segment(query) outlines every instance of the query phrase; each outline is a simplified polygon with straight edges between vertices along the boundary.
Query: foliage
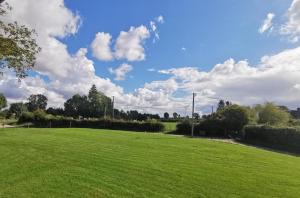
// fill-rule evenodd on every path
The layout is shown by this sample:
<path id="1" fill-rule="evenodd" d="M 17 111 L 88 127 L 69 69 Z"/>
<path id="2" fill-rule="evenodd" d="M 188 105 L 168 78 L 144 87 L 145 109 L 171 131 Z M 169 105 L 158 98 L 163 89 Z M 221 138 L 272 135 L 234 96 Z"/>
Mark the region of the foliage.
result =
<path id="1" fill-rule="evenodd" d="M 114 120 L 106 119 L 82 120 L 77 120 L 63 117 L 59 116 L 54 116 L 50 114 L 46 114 L 43 110 L 38 110 L 32 113 L 30 112 L 26 112 L 22 114 L 19 120 L 19 123 L 29 122 L 33 123 L 37 127 L 49 127 L 58 128 L 56 127 L 63 128 L 69 127 L 82 128 L 86 128 L 109 129 L 114 129 L 134 131 L 140 131 L 157 132 L 164 131 L 165 127 L 162 123 L 156 120 L 150 119 L 145 122 L 131 121 Z"/>
<path id="2" fill-rule="evenodd" d="M 7 105 L 7 101 L 5 96 L 1 93 L 0 94 L 0 110 L 6 107 Z"/>
<path id="3" fill-rule="evenodd" d="M 265 124 L 277 126 L 281 126 L 279 125 L 286 126 L 288 123 L 290 118 L 290 114 L 287 112 L 274 105 L 273 103 L 265 103 L 267 104 L 257 106 L 255 107 L 258 112 L 259 118 L 258 123 L 261 124 Z"/>
<path id="4" fill-rule="evenodd" d="M 242 137 L 244 141 L 251 143 L 257 144 L 274 148 L 279 149 L 300 153 L 300 130 L 299 128 L 285 127 L 275 127 L 263 125 L 253 125 L 249 126 L 246 126 L 241 134 L 241 138 Z"/>
<path id="5" fill-rule="evenodd" d="M 20 26 L 17 22 L 7 23 L 0 20 L 0 68 L 2 69 L 6 68 L 10 68 L 14 70 L 18 78 L 23 78 L 27 76 L 27 71 L 33 68 L 35 64 L 36 60 L 36 55 L 40 52 L 41 48 L 39 48 L 34 37 L 36 33 L 35 34 L 35 30 L 30 29 L 24 26 Z M 0 4 L 0 17 L 8 13 L 11 9 L 8 4 L 4 3 L 5 4 Z"/>
<path id="6" fill-rule="evenodd" d="M 20 123 L 30 122 L 34 121 L 35 118 L 33 113 L 31 112 L 23 112 L 20 117 L 18 121 Z"/>
<path id="7" fill-rule="evenodd" d="M 39 109 L 42 110 L 46 110 L 48 100 L 47 97 L 41 94 L 36 94 L 38 95 L 31 95 L 28 99 L 28 101 L 27 106 L 29 111 L 31 112 L 35 111 Z"/>
<path id="8" fill-rule="evenodd" d="M 169 113 L 167 112 L 164 113 L 164 118 L 167 119 L 169 119 Z"/>
<path id="9" fill-rule="evenodd" d="M 55 108 L 51 107 L 47 109 L 46 112 L 48 114 L 49 114 L 53 115 L 58 116 L 58 115 L 63 116 L 65 113 L 64 109 L 60 108 Z"/>
<path id="10" fill-rule="evenodd" d="M 7 116 L 8 118 L 12 116 L 13 115 L 17 118 L 19 118 L 20 117 L 22 113 L 28 111 L 27 107 L 28 106 L 21 102 L 19 103 L 14 103 L 10 104 L 10 108 L 9 108 Z"/>
<path id="11" fill-rule="evenodd" d="M 90 112 L 89 115 L 91 117 L 102 117 L 108 115 L 112 115 L 112 102 L 110 98 L 106 96 L 101 92 L 98 91 L 95 85 L 93 85 L 89 91 L 88 97 L 89 103 Z"/>
<path id="12" fill-rule="evenodd" d="M 250 115 L 247 109 L 247 108 L 237 105 L 229 105 L 231 106 L 226 106 L 226 108 L 223 108 L 219 113 L 222 120 L 223 125 L 225 130 L 231 132 L 237 132 L 242 130 L 244 126 L 248 124 L 250 120 Z"/>
<path id="13" fill-rule="evenodd" d="M 176 133 L 185 135 L 189 135 L 191 134 L 191 130 L 192 124 L 190 120 L 186 119 L 176 125 Z M 193 132 L 195 132 L 195 134 L 197 134 L 197 130 Z"/>
<path id="14" fill-rule="evenodd" d="M 179 116 L 178 113 L 174 112 L 173 115 L 173 119 L 178 119 Z"/>
<path id="15" fill-rule="evenodd" d="M 195 125 L 194 132 L 195 135 L 203 135 L 213 137 L 211 136 L 224 137 L 228 137 L 228 135 L 232 135 L 237 133 L 237 132 L 242 130 L 245 125 L 249 123 L 250 119 L 250 114 L 247 108 L 242 106 L 234 105 L 229 105 L 224 107 L 212 115 L 207 117 L 198 124 Z M 191 124 L 189 120 L 185 120 L 177 125 L 177 133 L 188 135 L 191 133 Z"/>
<path id="16" fill-rule="evenodd" d="M 78 94 L 77 94 L 72 97 L 72 98 L 67 100 L 64 105 L 65 109 L 65 114 L 66 116 L 70 116 L 76 118 L 81 117 L 79 116 L 85 117 L 83 118 L 89 117 L 89 102 L 87 96 L 81 96 Z"/>

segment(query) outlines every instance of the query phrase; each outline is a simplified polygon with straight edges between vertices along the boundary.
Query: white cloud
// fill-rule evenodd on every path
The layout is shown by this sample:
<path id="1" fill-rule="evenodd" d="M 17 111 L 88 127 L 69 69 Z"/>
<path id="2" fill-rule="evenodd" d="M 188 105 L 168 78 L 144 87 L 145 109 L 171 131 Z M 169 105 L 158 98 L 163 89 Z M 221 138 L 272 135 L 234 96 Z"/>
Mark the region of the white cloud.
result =
<path id="1" fill-rule="evenodd" d="M 280 104 L 295 108 L 299 105 L 300 91 L 298 88 L 300 83 L 300 47 L 294 49 L 286 50 L 275 55 L 268 56 L 264 56 L 261 61 L 257 66 L 250 66 L 248 62 L 245 60 L 237 62 L 232 59 L 230 59 L 221 64 L 217 64 L 209 71 L 200 71 L 196 68 L 190 67 L 177 68 L 159 71 L 161 72 L 159 73 L 168 74 L 178 82 L 178 88 L 185 91 L 189 94 L 194 91 L 200 93 L 199 98 L 202 102 L 202 105 L 207 105 L 212 103 L 211 98 L 221 98 L 248 105 L 270 101 Z M 205 97 L 203 90 L 207 90 Z"/>
<path id="2" fill-rule="evenodd" d="M 138 27 L 131 27 L 128 32 L 122 31 L 121 31 L 119 36 L 116 41 L 115 50 L 115 57 L 118 59 L 126 59 L 129 61 L 140 61 L 144 60 L 146 56 L 143 44 L 145 40 L 146 39 L 150 37 L 150 33 L 148 29 L 144 26 L 142 25 Z"/>
<path id="3" fill-rule="evenodd" d="M 181 48 L 182 51 L 186 51 L 186 48 L 184 47 Z"/>
<path id="4" fill-rule="evenodd" d="M 121 31 L 115 42 L 114 46 L 114 50 L 111 50 L 111 42 L 112 36 L 108 33 L 101 32 L 97 33 L 94 40 L 91 45 L 93 51 L 93 55 L 99 60 L 106 61 L 111 61 L 116 59 L 120 60 L 124 59 L 128 61 L 141 61 L 145 60 L 146 54 L 145 56 L 145 51 L 144 47 L 145 41 L 153 35 L 153 42 L 155 43 L 160 38 L 158 30 L 158 24 L 163 24 L 165 19 L 161 16 L 157 16 L 154 21 L 150 21 L 149 28 L 143 25 L 136 27 L 132 27 L 127 31 Z"/>
<path id="5" fill-rule="evenodd" d="M 160 16 L 156 17 L 156 21 L 161 24 L 162 24 L 166 21 L 164 21 L 164 18 L 161 14 Z"/>
<path id="6" fill-rule="evenodd" d="M 286 14 L 286 15 L 288 19 L 286 23 L 282 25 L 280 30 L 280 34 L 289 36 L 289 41 L 294 42 L 294 43 L 299 41 L 300 33 L 300 0 L 293 0 L 292 4 L 291 5 Z"/>
<path id="7" fill-rule="evenodd" d="M 110 44 L 111 46 L 111 40 L 112 36 L 108 33 L 100 32 L 98 32 L 95 37 L 94 41 L 92 42 L 91 47 L 92 48 L 94 57 L 95 57 L 100 60 L 106 61 L 110 61 L 113 60 L 113 54 L 111 51 Z"/>
<path id="8" fill-rule="evenodd" d="M 64 101 L 75 93 L 86 94 L 92 84 L 96 84 L 99 89 L 107 95 L 116 97 L 116 107 L 126 109 L 137 109 L 145 112 L 160 113 L 167 111 L 174 111 L 184 114 L 190 112 L 191 94 L 195 90 L 198 94 L 196 98 L 196 111 L 205 111 L 206 107 L 216 103 L 213 98 L 222 98 L 245 104 L 253 104 L 268 101 L 272 101 L 295 108 L 300 100 L 300 48 L 286 50 L 274 55 L 264 56 L 258 65 L 251 66 L 247 60 L 237 61 L 229 59 L 223 63 L 215 65 L 210 71 L 202 71 L 195 67 L 184 67 L 158 71 L 171 76 L 166 80 L 155 81 L 147 83 L 133 92 L 126 94 L 121 87 L 116 85 L 109 79 L 96 76 L 94 62 L 86 57 L 87 49 L 83 48 L 73 55 L 69 53 L 65 44 L 59 39 L 76 33 L 80 25 L 80 17 L 65 7 L 63 0 L 55 0 L 51 1 L 41 0 L 37 2 L 33 0 L 18 1 L 14 0 L 7 0 L 14 8 L 12 15 L 5 20 L 16 20 L 36 29 L 38 34 L 38 43 L 44 49 L 38 56 L 38 61 L 35 70 L 40 75 L 45 75 L 50 79 L 44 80 L 39 76 L 26 78 L 19 83 L 12 73 L 6 73 L 0 79 L 0 92 L 4 93 L 10 101 L 24 100 L 31 94 L 43 93 L 49 98 L 50 106 L 62 106 Z M 118 58 L 130 60 L 145 60 L 145 54 L 143 43 L 150 35 L 149 30 L 144 26 L 131 27 L 129 31 L 120 33 L 117 42 L 120 46 L 115 48 L 114 57 L 119 50 Z M 121 78 L 126 76 L 126 70 L 112 70 L 117 77 Z M 295 32 L 295 28 L 287 28 Z M 300 1 L 294 1 L 295 5 Z M 51 18 L 48 13 L 52 13 Z"/>
<path id="9" fill-rule="evenodd" d="M 115 75 L 115 80 L 119 81 L 124 80 L 125 80 L 127 73 L 130 73 L 128 72 L 132 71 L 133 67 L 131 65 L 125 63 L 121 64 L 118 68 L 114 69 L 113 68 L 109 68 L 109 71 L 110 73 Z"/>
<path id="10" fill-rule="evenodd" d="M 31 94 L 44 93 L 49 99 L 49 105 L 62 106 L 65 99 L 76 93 L 85 94 L 92 84 L 96 84 L 98 88 L 109 96 L 113 95 L 118 96 L 123 95 L 123 89 L 115 85 L 108 79 L 104 79 L 96 75 L 93 62 L 86 57 L 87 49 L 80 49 L 77 53 L 73 55 L 69 53 L 65 44 L 56 37 L 63 38 L 70 35 L 76 34 L 80 25 L 80 17 L 72 13 L 69 9 L 65 7 L 63 0 L 38 0 L 40 1 L 28 0 L 21 1 L 13 0 L 6 1 L 13 7 L 12 13 L 3 19 L 6 21 L 18 21 L 19 23 L 35 29 L 38 34 L 37 41 L 42 50 L 38 55 L 37 59 L 37 63 L 34 69 L 38 74 L 47 76 L 49 80 L 46 81 L 39 77 L 29 77 L 19 83 L 12 73 L 6 71 L 1 80 L 0 90 L 8 95 L 9 101 L 24 100 Z M 51 17 L 48 16 L 51 12 Z"/>
<path id="11" fill-rule="evenodd" d="M 259 33 L 263 33 L 267 31 L 272 29 L 273 22 L 272 22 L 275 16 L 275 14 L 273 13 L 268 13 L 267 17 L 264 21 L 263 23 L 259 29 Z"/>
<path id="12" fill-rule="evenodd" d="M 132 27 L 127 31 L 121 31 L 115 42 L 114 50 L 111 50 L 110 45 L 111 47 L 111 35 L 108 33 L 97 33 L 95 38 L 91 45 L 93 51 L 93 55 L 99 60 L 109 61 L 117 59 L 119 60 L 136 61 L 141 61 L 145 60 L 146 55 L 145 54 L 144 44 L 146 39 L 150 38 L 150 32 L 146 26 L 142 25 L 138 27 Z M 155 29 L 157 32 L 155 24 L 151 24 L 151 29 Z M 159 35 L 155 33 L 155 37 Z"/>

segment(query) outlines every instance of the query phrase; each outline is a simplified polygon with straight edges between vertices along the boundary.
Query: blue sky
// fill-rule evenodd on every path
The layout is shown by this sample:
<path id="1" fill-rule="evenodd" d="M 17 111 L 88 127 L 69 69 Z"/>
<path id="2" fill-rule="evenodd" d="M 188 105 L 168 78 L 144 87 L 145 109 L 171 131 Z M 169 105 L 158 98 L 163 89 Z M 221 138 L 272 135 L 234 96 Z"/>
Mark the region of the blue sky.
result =
<path id="1" fill-rule="evenodd" d="M 77 0 L 22 0 L 6 0 L 14 9 L 3 20 L 8 22 L 14 20 L 36 30 L 38 34 L 37 41 L 42 50 L 37 56 L 37 62 L 29 77 L 19 82 L 11 72 L 6 73 L 0 79 L 0 92 L 4 93 L 10 102 L 25 101 L 30 94 L 45 94 L 49 100 L 49 106 L 62 107 L 66 99 L 77 93 L 86 94 L 93 83 L 97 88 L 109 97 L 115 96 L 117 108 L 126 109 L 135 109 L 146 112 L 161 113 L 166 111 L 183 113 L 190 110 L 192 92 L 196 92 L 196 112 L 204 113 L 217 103 L 215 98 L 228 100 L 243 105 L 253 105 L 259 103 L 270 102 L 295 108 L 300 105 L 300 0 L 253 0 L 249 1 L 233 0 L 162 0 L 91 0 L 87 1 Z"/>
<path id="2" fill-rule="evenodd" d="M 167 0 L 163 1 L 133 0 L 128 1 L 116 0 L 91 0 L 87 3 L 80 0 L 66 0 L 66 6 L 75 12 L 78 12 L 82 18 L 82 25 L 76 35 L 65 39 L 70 51 L 75 53 L 80 47 L 84 46 L 88 47 L 97 32 L 109 32 L 115 39 L 121 31 L 126 31 L 132 26 L 148 25 L 151 20 L 160 15 L 164 17 L 165 23 L 159 26 L 160 41 L 153 43 L 150 39 L 146 40 L 145 46 L 146 54 L 146 60 L 138 62 L 129 63 L 135 68 L 128 74 L 132 77 L 122 81 L 117 81 L 114 83 L 122 85 L 126 91 L 131 91 L 141 86 L 146 82 L 168 78 L 166 76 L 146 71 L 150 68 L 159 69 L 165 69 L 174 67 L 193 66 L 205 71 L 211 69 L 215 64 L 223 62 L 229 58 L 233 58 L 237 60 L 247 59 L 251 64 L 257 64 L 263 55 L 276 53 L 294 45 L 283 41 L 272 35 L 262 35 L 257 31 L 263 20 L 269 12 L 273 12 L 279 15 L 283 15 L 290 5 L 291 1 L 273 0 L 260 0 L 246 1 L 230 0 L 226 1 L 214 0 L 198 1 L 200 0 L 175 1 Z M 113 75 L 108 72 L 108 67 L 118 67 L 123 61 L 102 62 L 96 59 L 89 53 L 88 57 L 95 61 L 96 74 L 113 79 Z M 183 52 L 182 47 L 187 49 Z"/>

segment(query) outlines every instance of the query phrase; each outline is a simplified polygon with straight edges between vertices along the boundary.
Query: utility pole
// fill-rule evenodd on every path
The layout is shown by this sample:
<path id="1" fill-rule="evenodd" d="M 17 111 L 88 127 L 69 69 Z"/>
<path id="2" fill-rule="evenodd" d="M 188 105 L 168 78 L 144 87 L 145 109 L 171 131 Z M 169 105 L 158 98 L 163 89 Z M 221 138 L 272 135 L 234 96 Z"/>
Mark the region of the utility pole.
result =
<path id="1" fill-rule="evenodd" d="M 196 94 L 194 93 L 193 94 L 192 110 L 192 121 L 191 134 L 192 138 L 194 135 L 194 106 L 195 98 Z"/>
<path id="2" fill-rule="evenodd" d="M 112 106 L 112 118 L 114 121 L 114 97 L 113 95 Z"/>
<path id="3" fill-rule="evenodd" d="M 211 114 L 215 113 L 214 112 L 214 106 L 212 104 L 212 109 Z"/>

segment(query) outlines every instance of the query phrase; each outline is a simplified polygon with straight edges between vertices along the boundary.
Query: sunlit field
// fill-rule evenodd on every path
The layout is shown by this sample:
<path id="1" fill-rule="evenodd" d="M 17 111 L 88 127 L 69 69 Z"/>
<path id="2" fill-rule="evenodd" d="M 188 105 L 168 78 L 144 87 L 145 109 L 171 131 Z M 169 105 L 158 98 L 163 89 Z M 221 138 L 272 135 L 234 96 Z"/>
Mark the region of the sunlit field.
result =
<path id="1" fill-rule="evenodd" d="M 300 197 L 300 158 L 293 156 L 267 151 L 246 146 L 219 142 L 212 140 L 174 136 L 161 134 L 142 133 L 119 131 L 82 129 L 0 129 L 0 197 L 213 197 Z"/>

